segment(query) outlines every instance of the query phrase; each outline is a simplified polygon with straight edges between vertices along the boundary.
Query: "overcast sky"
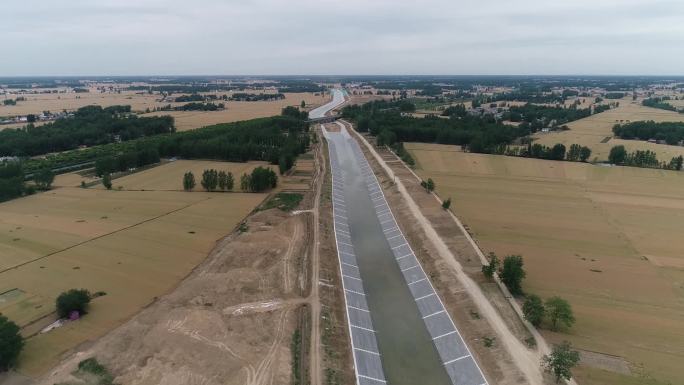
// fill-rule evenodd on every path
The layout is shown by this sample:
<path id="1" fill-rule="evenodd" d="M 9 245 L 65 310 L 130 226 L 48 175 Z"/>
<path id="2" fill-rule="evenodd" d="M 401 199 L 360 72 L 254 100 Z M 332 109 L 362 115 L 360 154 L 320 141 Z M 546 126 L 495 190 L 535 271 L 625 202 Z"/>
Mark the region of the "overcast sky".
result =
<path id="1" fill-rule="evenodd" d="M 679 0 L 228 0 L 2 0 L 0 12 L 0 76 L 31 75 L 62 75 L 301 74 L 603 74 L 684 75 L 684 1 Z"/>

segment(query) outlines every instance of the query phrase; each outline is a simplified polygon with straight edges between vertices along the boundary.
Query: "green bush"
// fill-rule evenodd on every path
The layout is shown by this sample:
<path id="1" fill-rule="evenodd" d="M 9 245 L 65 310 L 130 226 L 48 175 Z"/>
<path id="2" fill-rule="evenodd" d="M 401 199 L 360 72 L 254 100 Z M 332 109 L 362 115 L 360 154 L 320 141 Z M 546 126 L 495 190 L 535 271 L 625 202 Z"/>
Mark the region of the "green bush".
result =
<path id="1" fill-rule="evenodd" d="M 72 311 L 77 311 L 81 315 L 86 314 L 86 310 L 91 299 L 89 291 L 84 289 L 72 289 L 59 295 L 56 301 L 57 313 L 60 318 L 67 318 Z"/>
<path id="2" fill-rule="evenodd" d="M 73 374 L 77 377 L 82 378 L 81 374 L 86 373 L 92 375 L 96 377 L 96 382 L 87 382 L 97 385 L 113 385 L 113 381 L 114 377 L 108 370 L 93 357 L 81 361 L 78 365 L 78 370 Z"/>
<path id="3" fill-rule="evenodd" d="M 18 357 L 24 345 L 24 342 L 19 332 L 20 330 L 16 324 L 0 314 L 0 372 L 10 369 L 16 364 Z"/>

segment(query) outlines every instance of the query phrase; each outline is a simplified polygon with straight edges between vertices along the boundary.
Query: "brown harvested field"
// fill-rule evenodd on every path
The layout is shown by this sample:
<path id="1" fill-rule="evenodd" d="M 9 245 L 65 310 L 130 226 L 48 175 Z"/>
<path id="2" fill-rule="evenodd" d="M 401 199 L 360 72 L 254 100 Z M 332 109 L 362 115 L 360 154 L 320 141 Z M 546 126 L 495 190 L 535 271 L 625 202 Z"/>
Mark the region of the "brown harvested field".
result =
<path id="1" fill-rule="evenodd" d="M 20 360 L 20 372 L 35 376 L 54 365 L 62 352 L 100 336 L 124 322 L 157 297 L 169 291 L 201 261 L 214 246 L 215 242 L 233 229 L 264 198 L 265 194 L 218 193 L 163 191 L 112 191 L 66 187 L 0 204 L 0 294 L 0 311 L 25 328 L 24 335 L 31 335 L 55 319 L 54 300 L 60 292 L 73 288 L 85 288 L 93 292 L 103 291 L 108 294 L 93 300 L 90 313 L 81 320 L 50 332 L 29 338 Z"/>
<path id="2" fill-rule="evenodd" d="M 243 102 L 233 101 L 223 102 L 227 109 L 216 111 L 159 111 L 144 115 L 142 116 L 169 115 L 175 117 L 175 124 L 178 131 L 184 131 L 220 123 L 226 123 L 270 116 L 279 115 L 283 107 L 290 106 L 300 106 L 301 101 L 304 100 L 308 107 L 315 107 L 322 104 L 328 100 L 328 97 L 324 95 L 317 96 L 311 93 L 287 93 L 285 99 L 273 101 Z"/>
<path id="3" fill-rule="evenodd" d="M 500 256 L 519 254 L 524 255 L 527 273 L 524 289 L 545 298 L 556 295 L 569 299 L 578 321 L 567 333 L 543 332 L 553 343 L 568 339 L 578 348 L 623 357 L 634 374 L 658 379 L 648 384 L 684 383 L 684 372 L 680 369 L 684 355 L 684 256 L 680 253 L 684 246 L 681 230 L 684 226 L 684 173 L 660 170 L 618 167 L 605 167 L 586 164 L 464 153 L 451 146 L 424 144 L 406 144 L 417 162 L 416 171 L 421 177 L 434 179 L 441 198 L 453 198 L 452 210 L 463 220 L 485 252 L 493 251 Z M 625 376 L 585 366 L 578 372 L 580 384 L 623 384 Z"/>
<path id="4" fill-rule="evenodd" d="M 81 182 L 89 183 L 94 182 L 98 180 L 93 174 L 93 169 L 89 170 L 85 170 L 74 172 L 56 175 L 54 181 L 52 185 L 54 187 L 80 187 Z"/>
<path id="5" fill-rule="evenodd" d="M 684 99 L 679 99 L 681 100 L 671 100 L 667 101 L 667 103 L 675 107 L 680 108 L 684 108 Z"/>
<path id="6" fill-rule="evenodd" d="M 8 106 L 0 105 L 0 116 L 12 116 L 32 114 L 39 114 L 44 111 L 59 112 L 63 110 L 74 110 L 89 105 L 99 105 L 105 107 L 115 105 L 131 105 L 133 111 L 143 111 L 147 108 L 153 109 L 168 104 L 159 102 L 162 96 L 130 91 L 123 91 L 120 93 L 100 93 L 91 88 L 91 92 L 85 93 L 76 93 L 72 92 L 68 93 L 32 94 L 19 95 L 27 99 L 24 101 L 19 101 L 15 106 Z"/>
<path id="7" fill-rule="evenodd" d="M 242 174 L 249 173 L 255 168 L 259 166 L 263 167 L 274 168 L 277 172 L 277 167 L 270 165 L 266 162 L 259 162 L 237 163 L 231 162 L 209 161 L 178 160 L 138 172 L 113 180 L 113 187 L 125 190 L 177 191 L 183 191 L 183 185 L 182 183 L 184 174 L 189 171 L 193 173 L 195 177 L 196 185 L 193 191 L 204 191 L 200 183 L 203 171 L 207 169 L 215 169 L 219 171 L 232 172 L 235 184 L 234 191 L 239 191 L 239 179 Z M 99 184 L 95 187 L 99 189 L 104 189 L 103 185 Z"/>
<path id="8" fill-rule="evenodd" d="M 651 120 L 658 122 L 684 121 L 684 115 L 671 111 L 652 108 L 642 106 L 640 101 L 632 102 L 630 98 L 619 100 L 620 107 L 566 124 L 571 130 L 556 132 L 535 134 L 536 142 L 548 146 L 552 146 L 557 143 L 561 143 L 568 147 L 574 143 L 587 146 L 592 149 L 591 160 L 606 161 L 611 147 L 623 144 L 628 151 L 641 150 L 650 150 L 656 152 L 660 161 L 669 161 L 673 156 L 684 155 L 684 147 L 650 143 L 643 141 L 627 140 L 612 138 L 613 135 L 612 129 L 615 124 L 638 121 Z M 607 137 L 612 139 L 602 143 Z"/>
<path id="9" fill-rule="evenodd" d="M 105 107 L 115 105 L 131 105 L 133 111 L 144 112 L 147 108 L 151 110 L 168 105 L 175 106 L 186 104 L 160 100 L 161 96 L 157 94 L 153 95 L 123 90 L 121 94 L 113 93 L 101 93 L 92 91 L 88 93 L 34 94 L 22 95 L 28 100 L 18 102 L 16 106 L 8 106 L 0 105 L 0 116 L 14 116 L 32 114 L 39 114 L 44 111 L 58 112 L 64 110 L 74 110 L 89 105 L 99 105 Z M 243 102 L 231 101 L 215 101 L 225 104 L 226 109 L 217 111 L 160 111 L 143 115 L 150 116 L 172 115 L 176 120 L 176 127 L 178 131 L 183 131 L 210 125 L 278 115 L 285 106 L 300 106 L 302 99 L 307 104 L 307 108 L 315 108 L 328 100 L 328 96 L 323 94 L 319 95 L 312 93 L 285 93 L 285 99 L 273 101 Z M 25 124 L 0 125 L 0 129 L 23 127 Z M 217 95 L 231 94 L 231 92 L 218 92 Z"/>
<path id="10" fill-rule="evenodd" d="M 294 215 L 273 209 L 254 213 L 245 220 L 247 231 L 235 231 L 220 241 L 205 260 L 171 292 L 160 297 L 129 320 L 96 341 L 76 347 L 62 362 L 35 383 L 43 385 L 82 383 L 71 375 L 80 360 L 94 356 L 115 375 L 114 383 L 125 385 L 170 384 L 235 385 L 288 384 L 292 376 L 291 347 L 294 330 L 306 324 L 307 300 L 304 296 L 308 245 L 308 224 L 306 215 Z"/>

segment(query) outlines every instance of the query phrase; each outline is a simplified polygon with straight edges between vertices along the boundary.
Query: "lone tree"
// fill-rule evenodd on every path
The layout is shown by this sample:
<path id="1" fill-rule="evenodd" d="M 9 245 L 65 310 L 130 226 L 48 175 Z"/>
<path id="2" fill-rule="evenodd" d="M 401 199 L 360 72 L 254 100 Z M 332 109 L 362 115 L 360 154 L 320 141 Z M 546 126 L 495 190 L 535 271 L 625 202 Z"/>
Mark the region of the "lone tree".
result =
<path id="1" fill-rule="evenodd" d="M 451 198 L 448 198 L 442 202 L 442 208 L 446 210 L 448 210 L 450 208 L 451 204 Z"/>
<path id="2" fill-rule="evenodd" d="M 112 186 L 112 181 L 111 174 L 107 172 L 105 172 L 102 177 L 102 183 L 105 188 L 109 190 L 111 190 Z"/>
<path id="3" fill-rule="evenodd" d="M 523 258 L 519 255 L 511 255 L 504 258 L 502 269 L 499 274 L 503 282 L 513 295 L 519 295 L 523 293 L 522 288 L 522 280 L 525 278 L 526 274 L 523 268 Z"/>
<path id="4" fill-rule="evenodd" d="M 234 187 L 234 178 L 232 172 L 228 172 L 226 176 L 226 190 L 228 191 L 232 191 Z"/>
<path id="5" fill-rule="evenodd" d="M 216 170 L 212 169 L 207 169 L 209 170 L 204 170 L 202 177 L 201 184 L 206 191 L 213 191 L 217 188 L 218 184 L 218 174 Z"/>
<path id="6" fill-rule="evenodd" d="M 435 187 L 435 182 L 430 178 L 429 177 L 426 184 L 426 188 L 428 192 L 430 192 L 434 191 Z"/>
<path id="7" fill-rule="evenodd" d="M 492 278 L 499 265 L 499 261 L 497 256 L 493 252 L 488 255 L 490 256 L 488 265 L 483 265 L 482 267 L 482 271 L 484 275 L 488 278 Z"/>
<path id="8" fill-rule="evenodd" d="M 540 326 L 544 318 L 546 310 L 542 301 L 540 297 L 532 294 L 527 296 L 522 308 L 525 319 L 529 322 L 536 327 Z"/>
<path id="9" fill-rule="evenodd" d="M 187 172 L 184 174 L 183 181 L 183 187 L 185 191 L 189 191 L 193 190 L 196 185 L 194 174 L 191 172 Z"/>
<path id="10" fill-rule="evenodd" d="M 552 330 L 557 331 L 562 324 L 566 327 L 571 327 L 575 320 L 570 304 L 565 300 L 557 296 L 555 296 L 546 300 L 545 307 L 546 305 L 546 311 L 552 326 Z"/>
<path id="11" fill-rule="evenodd" d="M 84 289 L 72 289 L 59 295 L 56 301 L 57 313 L 60 318 L 67 318 L 72 312 L 76 311 L 80 315 L 86 314 L 86 309 L 91 299 L 89 291 Z"/>
<path id="12" fill-rule="evenodd" d="M 559 383 L 563 380 L 569 380 L 572 376 L 571 369 L 579 363 L 580 359 L 579 352 L 572 350 L 571 344 L 566 341 L 561 344 L 554 346 L 552 351 L 549 355 L 545 355 L 542 359 L 542 366 L 546 372 L 553 374 L 557 383 Z"/>
<path id="13" fill-rule="evenodd" d="M 218 174 L 218 186 L 221 190 L 225 191 L 226 190 L 227 180 L 227 175 L 225 171 L 220 171 Z"/>
<path id="14" fill-rule="evenodd" d="M 277 176 L 273 170 L 259 166 L 253 170 L 250 176 L 250 191 L 255 192 L 262 192 L 270 188 L 275 188 L 277 184 Z"/>
<path id="15" fill-rule="evenodd" d="M 34 178 L 34 180 L 38 188 L 42 190 L 49 190 L 54 180 L 55 176 L 54 172 L 49 168 L 44 168 L 37 172 Z"/>
<path id="16" fill-rule="evenodd" d="M 306 104 L 304 100 L 302 100 L 300 106 L 301 108 L 305 108 L 306 106 Z"/>
<path id="17" fill-rule="evenodd" d="M 623 164 L 626 158 L 627 154 L 625 147 L 623 145 L 619 145 L 611 148 L 609 155 L 609 161 L 610 163 L 618 165 Z"/>
<path id="18" fill-rule="evenodd" d="M 251 180 L 251 176 L 245 173 L 241 176 L 240 183 L 240 189 L 245 192 L 250 192 Z"/>
<path id="19" fill-rule="evenodd" d="M 434 181 L 430 178 L 429 177 L 427 181 L 421 181 L 421 187 L 423 187 L 428 193 L 433 191 L 435 187 L 435 185 Z"/>
<path id="20" fill-rule="evenodd" d="M 20 330 L 18 326 L 7 318 L 1 315 L 0 316 L 0 372 L 8 370 L 13 367 L 14 367 L 17 362 L 18 357 L 24 345 L 24 342 L 20 334 Z"/>
<path id="21" fill-rule="evenodd" d="M 583 162 L 587 162 L 592 152 L 592 151 L 589 147 L 585 146 L 582 146 L 580 150 L 580 161 Z"/>

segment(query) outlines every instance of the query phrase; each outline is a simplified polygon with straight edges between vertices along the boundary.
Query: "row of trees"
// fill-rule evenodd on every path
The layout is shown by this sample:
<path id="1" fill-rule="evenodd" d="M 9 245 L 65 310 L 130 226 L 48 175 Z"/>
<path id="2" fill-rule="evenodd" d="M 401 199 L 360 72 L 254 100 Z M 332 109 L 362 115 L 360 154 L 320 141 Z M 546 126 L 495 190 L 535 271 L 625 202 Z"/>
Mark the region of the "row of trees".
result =
<path id="1" fill-rule="evenodd" d="M 629 153 L 623 145 L 619 145 L 611 148 L 609 155 L 609 162 L 612 164 L 636 167 L 654 168 L 681 171 L 684 163 L 684 157 L 680 155 L 672 158 L 669 162 L 659 161 L 655 152 L 648 150 L 636 150 Z"/>
<path id="2" fill-rule="evenodd" d="M 250 174 L 242 174 L 240 181 L 240 189 L 245 192 L 261 192 L 276 187 L 278 178 L 274 171 L 269 168 L 259 166 L 253 170 Z M 235 181 L 232 172 L 219 171 L 212 169 L 208 169 L 203 172 L 201 181 L 200 183 L 205 190 L 210 192 L 219 190 L 224 191 L 233 191 Z M 185 191 L 192 191 L 196 185 L 195 175 L 189 171 L 183 175 L 183 187 Z"/>
<path id="3" fill-rule="evenodd" d="M 115 106 L 104 108 L 97 106 L 89 106 L 78 109 L 73 116 L 59 119 L 41 126 L 34 126 L 30 124 L 26 127 L 14 129 L 7 129 L 0 131 L 0 156 L 32 156 L 74 149 L 80 146 L 90 146 L 121 141 L 173 132 L 175 130 L 173 118 L 169 116 L 140 118 L 130 114 L 130 106 Z"/>
<path id="4" fill-rule="evenodd" d="M 25 159 L 20 162 L 0 162 L 0 202 L 36 192 L 35 187 L 48 189 L 52 180 L 39 178 L 54 169 L 77 166 L 89 162 L 94 162 L 97 176 L 103 176 L 159 162 L 161 157 L 181 157 L 189 159 L 213 159 L 240 162 L 255 160 L 267 161 L 278 166 L 281 174 L 286 172 L 292 167 L 297 156 L 307 150 L 310 142 L 306 112 L 301 111 L 295 107 L 289 107 L 282 112 L 286 115 L 217 125 L 186 132 L 179 132 L 136 139 L 126 142 L 106 144 L 80 150 L 63 152 L 40 158 Z M 24 185 L 25 174 L 33 175 L 37 184 Z"/>
<path id="5" fill-rule="evenodd" d="M 265 93 L 256 94 L 250 93 L 234 93 L 230 96 L 229 100 L 234 101 L 246 101 L 250 102 L 257 101 L 265 101 L 280 100 L 285 98 L 285 95 L 281 93 L 277 93 L 273 94 Z"/>
<path id="6" fill-rule="evenodd" d="M 208 99 L 208 97 L 195 93 L 188 95 L 182 95 L 175 98 L 174 101 L 178 103 L 183 102 L 203 102 Z M 211 95 L 215 100 L 216 96 L 214 95 Z"/>
<path id="7" fill-rule="evenodd" d="M 667 102 L 670 98 L 666 96 L 661 97 L 653 97 L 642 100 L 642 105 L 644 106 L 666 110 L 684 112 L 684 110 L 679 110 L 675 107 Z"/>
<path id="8" fill-rule="evenodd" d="M 39 170 L 33 174 L 33 178 L 34 184 L 25 184 L 26 177 L 20 162 L 4 162 L 0 164 L 0 202 L 35 193 L 36 189 L 41 190 L 49 190 L 55 178 L 55 174 L 48 168 Z"/>
<path id="9" fill-rule="evenodd" d="M 672 145 L 676 145 L 684 140 L 684 123 L 680 122 L 665 122 L 657 123 L 653 121 L 638 121 L 624 124 L 618 124 L 613 127 L 613 131 L 615 135 L 623 139 L 631 139 L 664 141 L 668 144 Z"/>
<path id="10" fill-rule="evenodd" d="M 568 302 L 559 297 L 551 297 L 544 304 L 538 296 L 532 294 L 527 295 L 523 309 L 526 319 L 535 326 L 539 327 L 546 316 L 552 326 L 552 330 L 557 331 L 561 325 L 568 327 L 572 326 L 575 321 L 571 308 Z M 522 282 L 526 275 L 523 258 L 521 255 L 510 255 L 505 257 L 502 263 L 499 262 L 498 258 L 494 253 L 490 253 L 488 265 L 482 265 L 482 272 L 486 277 L 491 279 L 496 271 L 504 286 L 505 285 L 513 296 L 518 296 L 523 295 Z"/>
<path id="11" fill-rule="evenodd" d="M 491 116 L 466 116 L 455 119 L 444 119 L 432 116 L 419 118 L 403 115 L 401 109 L 405 101 L 390 102 L 386 101 L 375 101 L 359 106 L 346 106 L 342 112 L 343 117 L 355 121 L 357 125 L 357 129 L 362 132 L 368 132 L 377 137 L 379 145 L 392 145 L 398 142 L 422 142 L 459 145 L 468 147 L 471 152 L 490 153 L 498 146 L 511 143 L 514 139 L 525 136 L 530 133 L 529 129 L 505 125 L 498 122 Z"/>
<path id="12" fill-rule="evenodd" d="M 569 328 L 574 324 L 575 318 L 571 307 L 569 303 L 559 296 L 555 296 L 548 298 L 544 303 L 539 296 L 530 293 L 526 298 L 522 308 L 525 319 L 536 327 L 540 327 L 545 320 L 550 324 L 550 329 L 554 331 L 558 331 L 563 327 Z"/>
<path id="13" fill-rule="evenodd" d="M 121 172 L 140 167 L 152 164 L 159 163 L 161 158 L 157 149 L 153 148 L 138 148 L 118 154 L 105 156 L 100 158 L 95 161 L 95 171 L 97 176 L 101 176 L 107 173 Z"/>
<path id="14" fill-rule="evenodd" d="M 281 173 L 289 170 L 297 156 L 308 149 L 310 139 L 307 122 L 298 109 L 294 108 L 298 117 L 280 116 L 210 126 L 190 131 L 141 138 L 126 142 L 112 143 L 74 151 L 68 151 L 50 155 L 44 158 L 23 159 L 24 168 L 28 174 L 47 167 L 54 169 L 77 165 L 109 157 L 118 159 L 119 155 L 134 152 L 140 153 L 145 150 L 156 150 L 160 157 L 181 157 L 189 159 L 211 159 L 241 162 L 252 160 L 261 160 L 280 165 Z M 127 163 L 128 168 L 136 167 L 132 161 Z M 106 167 L 111 173 L 115 167 Z"/>
<path id="15" fill-rule="evenodd" d="M 215 111 L 225 109 L 225 103 L 219 103 L 217 104 L 213 103 L 191 102 L 192 103 L 187 103 L 183 105 L 171 108 L 177 111 Z M 169 104 L 168 109 L 171 109 Z"/>
<path id="16" fill-rule="evenodd" d="M 541 327 L 545 322 L 549 324 L 552 331 L 560 331 L 562 327 L 569 328 L 574 324 L 575 319 L 570 303 L 560 297 L 554 296 L 544 301 L 538 296 L 533 294 L 527 294 L 522 308 L 524 318 L 536 327 Z M 482 271 L 486 278 L 491 279 L 497 271 L 498 276 L 514 297 L 523 295 L 522 282 L 526 275 L 524 268 L 523 256 L 517 255 L 510 255 L 505 257 L 501 264 L 494 253 L 490 253 L 488 265 L 482 265 Z M 555 345 L 551 353 L 543 357 L 542 365 L 546 371 L 553 374 L 557 382 L 572 378 L 571 369 L 579 363 L 579 353 L 573 350 L 570 343 L 566 341 L 559 345 Z"/>
<path id="17" fill-rule="evenodd" d="M 201 183 L 202 187 L 207 191 L 213 191 L 217 190 L 226 191 L 231 191 L 234 187 L 234 178 L 232 172 L 218 171 L 214 169 L 209 169 L 203 171 Z M 193 172 L 188 172 L 184 174 L 183 181 L 183 187 L 185 191 L 189 191 L 193 190 L 196 184 Z"/>
<path id="18" fill-rule="evenodd" d="M 590 148 L 586 146 L 581 146 L 577 144 L 572 144 L 567 152 L 565 145 L 559 143 L 551 147 L 548 147 L 537 143 L 528 145 L 528 151 L 520 155 L 522 156 L 541 159 L 556 160 L 563 160 L 572 161 L 587 162 L 592 152 Z"/>

